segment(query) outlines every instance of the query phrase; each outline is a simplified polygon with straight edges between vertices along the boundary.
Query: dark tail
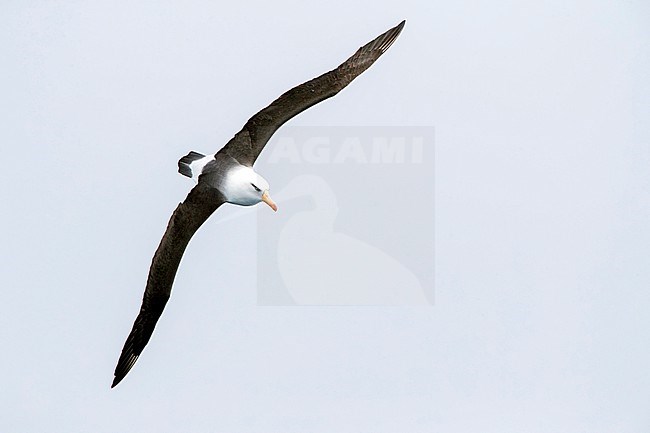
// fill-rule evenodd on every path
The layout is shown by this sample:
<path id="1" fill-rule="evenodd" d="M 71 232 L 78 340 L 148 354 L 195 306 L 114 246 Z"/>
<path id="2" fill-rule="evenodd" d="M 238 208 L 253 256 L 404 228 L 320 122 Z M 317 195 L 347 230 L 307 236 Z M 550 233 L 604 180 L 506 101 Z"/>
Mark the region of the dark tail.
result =
<path id="1" fill-rule="evenodd" d="M 190 151 L 187 155 L 181 158 L 178 162 L 178 169 L 179 173 L 185 176 L 192 178 L 193 174 L 190 165 L 193 161 L 203 158 L 205 155 L 194 151 Z"/>

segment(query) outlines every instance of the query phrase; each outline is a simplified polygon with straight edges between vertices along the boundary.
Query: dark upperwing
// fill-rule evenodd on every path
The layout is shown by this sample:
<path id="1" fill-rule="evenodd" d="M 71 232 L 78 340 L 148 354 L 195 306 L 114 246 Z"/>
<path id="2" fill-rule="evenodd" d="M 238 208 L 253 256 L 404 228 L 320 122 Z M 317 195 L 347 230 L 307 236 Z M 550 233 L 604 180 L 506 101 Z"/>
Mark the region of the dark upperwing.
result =
<path id="1" fill-rule="evenodd" d="M 220 151 L 228 153 L 243 165 L 252 166 L 270 138 L 283 124 L 301 112 L 322 101 L 335 95 L 374 63 L 393 43 L 399 35 L 405 24 L 405 20 L 399 24 L 357 50 L 355 54 L 335 69 L 300 85 L 286 92 L 268 106 L 250 118 L 244 126 Z"/>
<path id="2" fill-rule="evenodd" d="M 192 189 L 183 203 L 179 204 L 170 219 L 166 230 L 152 260 L 150 268 L 141 308 L 123 348 L 114 373 L 115 377 L 111 387 L 115 387 L 126 375 L 133 366 L 148 342 L 170 296 L 173 283 L 180 262 L 186 248 L 192 236 L 214 211 L 225 202 L 217 189 L 212 188 L 205 182 L 200 182 Z"/>

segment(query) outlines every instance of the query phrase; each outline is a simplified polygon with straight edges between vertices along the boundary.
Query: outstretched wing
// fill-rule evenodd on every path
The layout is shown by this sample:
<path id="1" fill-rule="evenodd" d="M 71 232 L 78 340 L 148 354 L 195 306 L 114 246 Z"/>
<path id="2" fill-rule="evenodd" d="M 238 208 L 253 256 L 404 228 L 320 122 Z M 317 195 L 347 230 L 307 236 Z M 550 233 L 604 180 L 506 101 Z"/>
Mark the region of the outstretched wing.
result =
<path id="1" fill-rule="evenodd" d="M 123 348 L 114 373 L 115 377 L 111 387 L 115 387 L 126 375 L 135 363 L 148 342 L 170 296 L 173 283 L 178 267 L 184 252 L 192 236 L 207 219 L 225 201 L 218 190 L 207 186 L 206 182 L 200 182 L 190 192 L 184 202 L 178 205 L 171 217 L 164 235 L 156 251 L 152 261 L 143 298 L 142 306 Z"/>
<path id="2" fill-rule="evenodd" d="M 296 87 L 285 93 L 268 106 L 250 118 L 241 131 L 232 138 L 221 151 L 225 151 L 242 164 L 252 166 L 270 138 L 279 127 L 298 114 L 310 107 L 322 101 L 335 95 L 369 67 L 389 48 L 399 35 L 406 22 L 402 21 L 399 25 L 389 30 L 362 47 L 351 57 L 335 69 Z"/>

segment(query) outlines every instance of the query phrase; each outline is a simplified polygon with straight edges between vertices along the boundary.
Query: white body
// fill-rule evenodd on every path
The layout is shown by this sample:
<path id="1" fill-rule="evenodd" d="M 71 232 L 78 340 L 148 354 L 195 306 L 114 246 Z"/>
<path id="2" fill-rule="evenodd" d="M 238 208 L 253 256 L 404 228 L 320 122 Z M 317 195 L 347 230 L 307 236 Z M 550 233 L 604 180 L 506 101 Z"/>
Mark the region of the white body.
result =
<path id="1" fill-rule="evenodd" d="M 229 203 L 245 206 L 251 206 L 263 201 L 277 212 L 277 207 L 268 195 L 269 189 L 269 183 L 251 167 L 240 164 L 237 160 L 228 155 L 213 154 L 200 157 L 191 162 L 187 161 L 196 155 L 200 156 L 199 152 L 191 152 L 179 161 L 179 173 L 191 177 L 197 184 L 201 175 L 209 176 L 206 180 L 211 186 L 219 190 Z"/>
<path id="2" fill-rule="evenodd" d="M 258 174 L 250 167 L 239 165 L 231 168 L 228 172 L 220 189 L 229 203 L 245 206 L 250 206 L 259 203 L 262 199 L 262 195 L 269 190 L 269 185 L 267 181 Z"/>

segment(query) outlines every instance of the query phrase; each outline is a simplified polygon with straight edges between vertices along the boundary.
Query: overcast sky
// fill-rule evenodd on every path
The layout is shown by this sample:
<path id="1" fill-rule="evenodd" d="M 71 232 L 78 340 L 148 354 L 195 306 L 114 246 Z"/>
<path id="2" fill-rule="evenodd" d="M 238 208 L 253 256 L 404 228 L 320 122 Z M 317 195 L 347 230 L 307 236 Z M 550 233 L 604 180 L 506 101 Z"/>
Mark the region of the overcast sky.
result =
<path id="1" fill-rule="evenodd" d="M 5 1 L 0 6 L 0 138 L 2 146 L 0 308 L 1 372 L 0 431 L 5 432 L 423 432 L 644 432 L 650 430 L 650 314 L 650 9 L 644 1 L 454 2 L 237 2 Z M 403 19 L 409 20 L 401 36 L 384 57 L 339 95 L 298 116 L 287 127 L 424 126 L 435 130 L 434 184 L 405 181 L 404 195 L 421 198 L 412 203 L 389 193 L 380 207 L 339 199 L 338 208 L 368 222 L 392 204 L 391 222 L 405 232 L 403 241 L 382 234 L 360 237 L 417 274 L 418 266 L 405 252 L 420 233 L 435 234 L 435 273 L 432 280 L 420 278 L 428 306 L 258 306 L 258 255 L 265 251 L 259 234 L 269 217 L 267 207 L 238 215 L 235 206 L 221 208 L 192 240 L 178 273 L 173 295 L 151 341 L 133 370 L 116 389 L 109 390 L 115 363 L 138 310 L 150 261 L 171 213 L 193 184 L 176 172 L 176 161 L 190 150 L 215 152 L 259 109 L 291 87 L 337 66 L 360 46 Z M 285 181 L 282 162 L 261 161 L 257 168 L 273 186 Z M 349 182 L 380 182 L 381 171 L 356 178 L 341 168 Z M 421 202 L 436 204 L 430 221 L 420 217 Z"/>

